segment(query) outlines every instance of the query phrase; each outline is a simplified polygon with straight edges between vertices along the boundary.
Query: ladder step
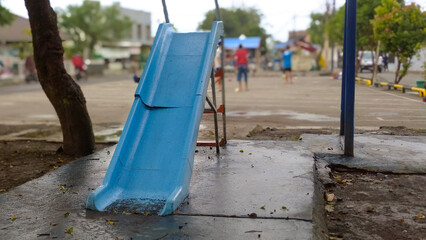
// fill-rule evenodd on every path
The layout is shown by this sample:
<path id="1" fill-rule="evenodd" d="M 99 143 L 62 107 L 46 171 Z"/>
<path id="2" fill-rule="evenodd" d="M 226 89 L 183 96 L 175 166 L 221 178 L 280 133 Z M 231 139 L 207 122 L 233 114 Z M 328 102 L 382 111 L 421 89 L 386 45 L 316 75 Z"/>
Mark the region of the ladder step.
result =
<path id="1" fill-rule="evenodd" d="M 224 112 L 224 108 L 223 105 L 220 105 L 218 109 L 217 110 L 218 113 L 223 113 Z M 214 113 L 214 111 L 210 109 L 208 109 L 203 112 L 205 113 Z"/>
<path id="2" fill-rule="evenodd" d="M 216 142 L 214 141 L 197 141 L 197 146 L 216 146 Z M 224 138 L 221 138 L 219 144 L 219 146 L 222 146 L 226 145 L 226 142 Z"/>

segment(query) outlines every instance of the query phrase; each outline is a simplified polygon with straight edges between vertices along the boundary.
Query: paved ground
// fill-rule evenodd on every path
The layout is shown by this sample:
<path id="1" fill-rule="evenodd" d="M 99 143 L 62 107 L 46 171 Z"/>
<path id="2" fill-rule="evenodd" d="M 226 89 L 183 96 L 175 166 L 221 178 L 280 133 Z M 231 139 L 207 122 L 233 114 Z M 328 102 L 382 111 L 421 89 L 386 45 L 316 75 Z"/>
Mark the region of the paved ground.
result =
<path id="1" fill-rule="evenodd" d="M 293 142 L 251 142 L 231 141 L 218 157 L 210 148 L 199 148 L 195 156 L 194 168 L 189 197 L 172 216 L 163 217 L 107 213 L 101 213 L 85 209 L 85 204 L 88 194 L 101 183 L 111 158 L 107 151 L 114 152 L 114 146 L 60 168 L 39 178 L 18 187 L 7 193 L 0 195 L 0 235 L 6 239 L 90 239 L 94 238 L 109 239 L 192 239 L 314 239 L 313 212 L 314 187 L 313 178 L 313 155 Z M 64 232 L 72 227 L 74 231 L 70 234 Z"/>
<path id="2" fill-rule="evenodd" d="M 339 126 L 340 104 L 340 81 L 318 76 L 296 76 L 293 84 L 285 84 L 280 75 L 275 73 L 268 76 L 250 77 L 250 91 L 234 92 L 237 84 L 232 77 L 226 79 L 226 93 L 228 124 L 228 137 L 232 139 L 241 139 L 259 123 L 264 127 L 289 128 L 332 128 L 336 130 Z M 426 104 L 422 102 L 420 98 L 413 94 L 403 94 L 396 91 L 357 85 L 356 92 L 355 126 L 359 129 L 376 129 L 381 126 L 404 126 L 415 129 L 426 128 Z M 131 81 L 130 77 L 120 77 L 108 78 L 105 82 L 100 79 L 91 80 L 87 83 L 82 82 L 82 88 L 88 103 L 88 107 L 97 135 L 106 135 L 117 132 L 124 124 L 133 100 L 133 94 L 137 85 Z M 8 86 L 0 88 L 0 110 L 2 114 L 0 124 L 38 124 L 59 125 L 58 121 L 54 111 L 44 94 L 38 86 L 34 85 Z M 201 128 L 203 130 L 201 136 L 207 136 L 212 127 L 212 115 L 204 117 Z M 60 140 L 61 133 L 49 136 L 51 140 Z"/>

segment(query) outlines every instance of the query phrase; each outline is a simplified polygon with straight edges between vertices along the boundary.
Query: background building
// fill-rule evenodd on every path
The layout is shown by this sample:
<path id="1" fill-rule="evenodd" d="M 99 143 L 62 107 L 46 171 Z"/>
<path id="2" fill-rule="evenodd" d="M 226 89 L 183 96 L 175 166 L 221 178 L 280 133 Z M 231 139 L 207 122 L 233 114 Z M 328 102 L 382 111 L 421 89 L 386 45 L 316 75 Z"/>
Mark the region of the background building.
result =
<path id="1" fill-rule="evenodd" d="M 109 68 L 128 68 L 128 65 L 137 62 L 143 63 L 137 68 L 143 68 L 153 43 L 153 38 L 151 34 L 151 13 L 139 10 L 134 10 L 121 7 L 119 8 L 123 16 L 128 16 L 133 22 L 131 30 L 127 37 L 115 42 L 103 42 L 101 47 L 96 52 L 104 58 L 108 62 L 114 64 L 109 64 Z"/>

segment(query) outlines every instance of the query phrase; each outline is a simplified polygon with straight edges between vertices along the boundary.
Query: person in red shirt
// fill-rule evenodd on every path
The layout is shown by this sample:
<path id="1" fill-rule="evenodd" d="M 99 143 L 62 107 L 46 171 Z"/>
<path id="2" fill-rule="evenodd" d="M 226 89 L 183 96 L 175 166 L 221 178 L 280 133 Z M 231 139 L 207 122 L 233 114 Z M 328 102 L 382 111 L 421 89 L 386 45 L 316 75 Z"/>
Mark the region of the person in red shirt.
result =
<path id="1" fill-rule="evenodd" d="M 241 79 L 242 81 L 242 76 L 244 76 L 245 85 L 247 92 L 248 90 L 248 52 L 247 50 L 243 48 L 242 44 L 240 44 L 238 49 L 235 54 L 235 60 L 238 71 L 237 74 L 237 79 L 239 86 L 240 87 L 234 90 L 237 92 L 242 91 L 242 84 Z"/>

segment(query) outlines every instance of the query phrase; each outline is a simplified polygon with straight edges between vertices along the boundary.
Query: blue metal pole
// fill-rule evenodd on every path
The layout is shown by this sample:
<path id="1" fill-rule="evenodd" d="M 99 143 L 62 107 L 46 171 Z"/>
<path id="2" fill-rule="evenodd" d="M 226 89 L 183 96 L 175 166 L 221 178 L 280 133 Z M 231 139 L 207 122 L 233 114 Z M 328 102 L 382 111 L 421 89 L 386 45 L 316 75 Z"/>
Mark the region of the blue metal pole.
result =
<path id="1" fill-rule="evenodd" d="M 348 13 L 347 2 L 345 2 L 345 18 L 344 37 L 344 41 L 343 48 L 344 52 L 343 59 L 342 76 L 341 91 L 341 105 L 340 124 L 340 135 L 343 136 L 344 134 L 344 129 L 345 123 L 344 119 L 345 107 L 345 96 L 346 76 L 347 70 L 345 58 L 346 60 L 346 56 L 347 42 L 347 26 L 348 20 L 347 15 Z"/>
<path id="2" fill-rule="evenodd" d="M 347 0 L 347 11 L 348 11 L 346 16 L 347 20 L 346 41 L 347 41 L 346 48 L 344 52 L 345 55 L 346 69 L 345 98 L 344 127 L 345 142 L 344 153 L 345 156 L 354 156 L 354 116 L 355 94 L 355 71 L 356 49 L 356 16 L 357 0 Z"/>

